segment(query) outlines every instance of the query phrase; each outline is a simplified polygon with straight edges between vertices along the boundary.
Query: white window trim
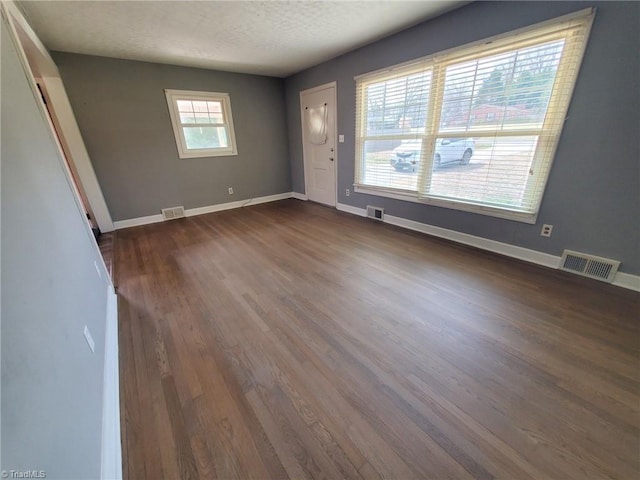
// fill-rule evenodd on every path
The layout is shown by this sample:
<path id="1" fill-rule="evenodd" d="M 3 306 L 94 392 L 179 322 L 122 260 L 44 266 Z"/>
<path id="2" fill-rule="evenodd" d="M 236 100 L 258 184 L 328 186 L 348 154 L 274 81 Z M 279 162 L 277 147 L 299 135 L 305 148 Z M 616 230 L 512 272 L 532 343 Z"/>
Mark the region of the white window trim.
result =
<path id="1" fill-rule="evenodd" d="M 463 60 L 466 56 L 464 52 L 473 48 L 497 43 L 497 42 L 518 36 L 525 35 L 535 30 L 541 30 L 547 27 L 551 28 L 556 24 L 586 17 L 595 14 L 595 7 L 591 7 L 568 14 L 545 21 L 508 32 L 458 46 L 415 59 L 355 76 L 353 80 L 356 80 L 386 73 L 391 77 L 399 70 L 413 71 L 418 64 L 427 62 L 442 56 L 449 55 L 457 52 L 461 52 L 460 57 L 456 61 Z"/>
<path id="2" fill-rule="evenodd" d="M 448 200 L 443 198 L 429 197 L 421 197 L 416 193 L 405 191 L 357 185 L 353 185 L 353 192 L 416 203 L 451 209 L 479 214 L 516 221 L 523 223 L 535 224 L 537 220 L 537 213 L 533 214 L 521 212 L 468 202 Z"/>
<path id="3" fill-rule="evenodd" d="M 230 97 L 228 93 L 194 91 L 165 89 L 165 93 L 166 97 L 178 152 L 180 159 L 238 155 L 232 115 Z M 208 124 L 181 124 L 177 104 L 177 100 L 187 100 L 216 101 L 221 103 L 223 112 L 224 122 L 215 126 L 224 126 L 229 144 L 226 148 L 192 149 L 187 148 L 183 127 L 186 126 L 210 125 Z"/>
<path id="4" fill-rule="evenodd" d="M 356 104 L 362 111 L 356 111 L 357 118 L 364 119 L 365 106 L 359 97 L 362 84 L 384 81 L 385 74 L 390 78 L 396 77 L 399 73 L 426 70 L 425 66 L 446 56 L 451 58 L 444 64 L 440 64 L 433 75 L 443 75 L 442 66 L 451 63 L 456 63 L 473 55 L 478 49 L 509 49 L 510 44 L 519 43 L 518 37 L 526 36 L 533 32 L 537 32 L 539 36 L 545 35 L 548 31 L 552 31 L 556 25 L 575 20 L 585 20 L 585 41 L 579 54 L 579 66 L 583 57 L 595 13 L 595 8 L 588 8 L 543 22 L 443 51 L 431 55 L 356 76 Z M 362 131 L 357 131 L 355 140 L 356 146 L 354 192 L 459 210 L 527 223 L 535 224 L 542 199 L 541 195 L 534 212 L 528 212 L 454 199 L 443 198 L 423 193 L 425 184 L 430 180 L 430 171 L 426 172 L 419 184 L 416 192 L 391 188 L 379 187 L 363 184 L 359 184 L 362 166 L 361 154 L 362 142 L 358 139 L 366 137 Z M 551 157 L 545 172 L 543 172 L 545 186 L 549 175 L 562 129 L 561 127 L 552 149 Z M 427 152 L 423 154 L 422 161 L 430 165 L 430 151 L 433 155 L 434 144 L 427 135 Z M 439 102 L 432 102 L 436 90 L 432 88 L 430 103 L 433 107 L 430 112 L 435 112 L 433 116 L 440 116 Z M 572 95 L 578 73 L 577 68 L 568 94 L 569 100 Z M 388 138 L 414 138 L 412 134 L 399 134 Z M 515 132 L 497 133 L 496 137 L 514 135 Z M 556 107 L 550 105 L 549 110 L 553 109 L 555 115 L 561 114 Z M 465 132 L 464 134 L 453 133 L 453 136 L 462 136 L 473 135 Z M 428 118 L 427 124 L 439 119 Z M 364 125 L 359 123 L 356 128 L 364 129 Z M 568 100 L 564 114 L 570 105 Z M 441 86 L 445 83 L 439 82 Z"/>

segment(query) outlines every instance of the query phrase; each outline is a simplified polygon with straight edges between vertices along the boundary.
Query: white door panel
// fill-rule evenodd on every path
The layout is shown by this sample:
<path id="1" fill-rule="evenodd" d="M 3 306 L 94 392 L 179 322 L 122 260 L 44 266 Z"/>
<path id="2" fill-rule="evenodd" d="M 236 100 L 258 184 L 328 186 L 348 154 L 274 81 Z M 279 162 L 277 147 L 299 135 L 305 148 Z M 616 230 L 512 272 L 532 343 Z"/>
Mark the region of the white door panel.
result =
<path id="1" fill-rule="evenodd" d="M 301 92 L 301 114 L 306 193 L 309 200 L 332 206 L 336 206 L 336 116 L 335 99 L 336 87 L 334 83 Z M 318 135 L 311 132 L 308 119 L 309 109 L 314 109 L 315 113 L 324 107 L 326 108 L 326 139 L 322 144 L 322 139 L 318 140 Z M 318 128 L 318 121 L 313 125 Z M 317 120 L 317 116 L 313 118 Z"/>

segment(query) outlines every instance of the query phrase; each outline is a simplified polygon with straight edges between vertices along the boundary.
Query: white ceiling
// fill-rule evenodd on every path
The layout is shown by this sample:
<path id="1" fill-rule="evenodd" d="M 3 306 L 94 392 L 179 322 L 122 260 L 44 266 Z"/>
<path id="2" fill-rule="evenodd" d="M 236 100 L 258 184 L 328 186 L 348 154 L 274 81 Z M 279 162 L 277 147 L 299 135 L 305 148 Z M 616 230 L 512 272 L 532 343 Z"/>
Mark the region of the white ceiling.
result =
<path id="1" fill-rule="evenodd" d="M 32 27 L 49 50 L 87 54 L 255 74 L 284 77 L 463 5 L 468 1 L 163 1 L 23 1 L 19 4 Z"/>

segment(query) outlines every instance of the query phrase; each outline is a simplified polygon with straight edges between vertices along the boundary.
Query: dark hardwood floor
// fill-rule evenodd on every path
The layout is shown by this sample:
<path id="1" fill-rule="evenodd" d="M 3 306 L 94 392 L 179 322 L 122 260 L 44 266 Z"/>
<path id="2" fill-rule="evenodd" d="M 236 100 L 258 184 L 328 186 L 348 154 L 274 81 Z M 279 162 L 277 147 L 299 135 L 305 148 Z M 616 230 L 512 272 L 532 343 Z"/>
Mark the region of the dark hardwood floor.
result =
<path id="1" fill-rule="evenodd" d="M 107 233 L 101 233 L 97 241 L 100 252 L 104 261 L 107 272 L 110 276 L 113 282 L 115 281 L 114 272 L 115 261 L 114 257 L 115 251 L 114 245 L 115 241 L 115 232 L 111 232 Z"/>
<path id="2" fill-rule="evenodd" d="M 640 477 L 639 327 L 640 295 L 613 286 L 538 267 L 295 200 L 278 202 L 118 231 L 116 246 L 119 304 L 122 432 L 124 473 L 127 480 L 212 478 L 265 479 L 295 478 L 484 479 L 636 479 Z"/>

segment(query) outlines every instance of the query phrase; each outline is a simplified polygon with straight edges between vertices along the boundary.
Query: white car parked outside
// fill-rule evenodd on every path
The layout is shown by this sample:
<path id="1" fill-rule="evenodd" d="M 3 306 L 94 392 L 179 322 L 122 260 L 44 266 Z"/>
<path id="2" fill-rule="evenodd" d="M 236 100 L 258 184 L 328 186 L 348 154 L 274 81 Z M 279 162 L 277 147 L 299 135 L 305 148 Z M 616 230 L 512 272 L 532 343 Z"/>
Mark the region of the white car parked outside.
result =
<path id="1" fill-rule="evenodd" d="M 434 167 L 437 168 L 444 164 L 453 163 L 468 164 L 473 154 L 475 146 L 473 138 L 442 138 L 437 140 L 434 158 Z M 422 140 L 404 140 L 399 146 L 394 149 L 389 163 L 394 167 L 396 171 L 409 171 L 413 172 L 417 171 L 422 145 Z"/>

